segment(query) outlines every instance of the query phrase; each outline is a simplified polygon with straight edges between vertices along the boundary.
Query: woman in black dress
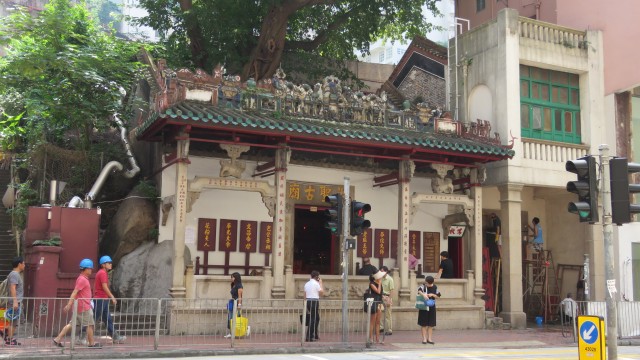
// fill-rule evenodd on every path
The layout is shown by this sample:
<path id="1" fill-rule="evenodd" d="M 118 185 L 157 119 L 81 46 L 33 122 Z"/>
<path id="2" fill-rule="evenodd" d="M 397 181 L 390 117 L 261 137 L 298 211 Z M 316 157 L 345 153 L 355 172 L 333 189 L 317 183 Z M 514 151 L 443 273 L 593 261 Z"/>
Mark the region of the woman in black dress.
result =
<path id="1" fill-rule="evenodd" d="M 239 314 L 242 306 L 243 288 L 241 276 L 238 272 L 234 272 L 231 276 L 231 291 L 230 289 L 231 298 L 228 303 L 228 315 L 227 328 L 229 331 L 225 338 L 231 338 L 230 324 L 233 314 L 233 301 L 237 299 L 237 311 Z"/>
<path id="2" fill-rule="evenodd" d="M 435 344 L 432 340 L 433 329 L 436 325 L 436 305 L 428 308 L 430 310 L 419 310 L 418 325 L 421 326 L 422 338 L 422 344 Z M 441 295 L 434 283 L 434 278 L 428 275 L 425 279 L 425 283 L 418 288 L 418 294 L 422 295 L 425 299 L 430 299 L 437 300 Z"/>
<path id="3" fill-rule="evenodd" d="M 379 339 L 380 331 L 381 307 L 382 301 L 382 297 L 383 289 L 381 281 L 386 273 L 382 271 L 379 271 L 375 274 L 370 276 L 370 282 L 369 286 L 370 292 L 374 300 L 371 307 L 371 313 L 369 335 L 369 342 L 381 344 L 380 337 Z"/>

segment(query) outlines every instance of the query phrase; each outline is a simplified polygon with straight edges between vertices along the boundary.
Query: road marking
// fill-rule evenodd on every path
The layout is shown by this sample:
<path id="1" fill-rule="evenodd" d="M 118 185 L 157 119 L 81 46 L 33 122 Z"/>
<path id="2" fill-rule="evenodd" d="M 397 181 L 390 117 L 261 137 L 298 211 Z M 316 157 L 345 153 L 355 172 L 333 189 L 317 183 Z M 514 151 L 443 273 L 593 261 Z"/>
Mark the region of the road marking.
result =
<path id="1" fill-rule="evenodd" d="M 303 355 L 301 356 L 306 357 L 317 360 L 328 360 L 328 358 L 320 357 L 321 356 L 307 355 Z"/>

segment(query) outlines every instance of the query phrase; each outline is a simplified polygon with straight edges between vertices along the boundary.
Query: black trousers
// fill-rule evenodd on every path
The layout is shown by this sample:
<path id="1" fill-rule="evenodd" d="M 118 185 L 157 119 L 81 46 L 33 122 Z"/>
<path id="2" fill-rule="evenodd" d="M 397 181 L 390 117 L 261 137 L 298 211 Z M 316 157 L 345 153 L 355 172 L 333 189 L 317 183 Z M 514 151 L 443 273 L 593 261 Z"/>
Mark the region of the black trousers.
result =
<path id="1" fill-rule="evenodd" d="M 318 339 L 318 328 L 320 319 L 319 310 L 319 299 L 307 299 L 307 312 L 309 315 L 308 331 L 307 333 L 306 340 Z"/>

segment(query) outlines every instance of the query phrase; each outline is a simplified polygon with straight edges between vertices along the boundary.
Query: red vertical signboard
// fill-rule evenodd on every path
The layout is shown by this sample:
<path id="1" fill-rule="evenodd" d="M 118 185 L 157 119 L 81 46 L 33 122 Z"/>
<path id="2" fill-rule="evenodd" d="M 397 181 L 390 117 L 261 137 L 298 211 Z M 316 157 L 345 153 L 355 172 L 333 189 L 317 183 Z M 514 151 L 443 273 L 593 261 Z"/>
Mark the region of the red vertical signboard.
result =
<path id="1" fill-rule="evenodd" d="M 272 253 L 273 237 L 273 222 L 260 222 L 260 244 L 259 253 Z"/>
<path id="2" fill-rule="evenodd" d="M 389 230 L 385 229 L 376 229 L 374 232 L 374 245 L 375 243 L 374 257 L 381 258 L 388 258 L 389 256 L 390 239 L 389 238 Z"/>
<path id="3" fill-rule="evenodd" d="M 216 229 L 216 219 L 198 218 L 198 229 L 197 246 L 197 250 L 204 251 L 215 251 Z"/>
<path id="4" fill-rule="evenodd" d="M 242 220 L 240 223 L 240 251 L 249 253 L 250 252 L 257 252 L 257 221 L 250 221 Z"/>
<path id="5" fill-rule="evenodd" d="M 420 259 L 421 237 L 420 231 L 409 231 L 409 253 L 411 253 L 416 259 Z"/>
<path id="6" fill-rule="evenodd" d="M 220 222 L 219 250 L 227 252 L 236 251 L 237 247 L 237 228 L 238 224 L 237 220 L 221 219 Z"/>
<path id="7" fill-rule="evenodd" d="M 372 232 L 370 228 L 364 231 L 360 236 L 359 234 L 357 253 L 357 257 L 373 257 L 373 253 Z"/>

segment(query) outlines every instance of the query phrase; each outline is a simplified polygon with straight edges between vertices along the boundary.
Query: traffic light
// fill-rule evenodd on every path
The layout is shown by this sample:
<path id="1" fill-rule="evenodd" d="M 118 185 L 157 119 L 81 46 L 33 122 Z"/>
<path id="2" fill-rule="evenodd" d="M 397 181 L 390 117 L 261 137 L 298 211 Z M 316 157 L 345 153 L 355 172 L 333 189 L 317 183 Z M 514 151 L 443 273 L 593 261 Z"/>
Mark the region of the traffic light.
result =
<path id="1" fill-rule="evenodd" d="M 596 166 L 596 158 L 590 155 L 574 160 L 566 161 L 566 171 L 577 174 L 577 181 L 569 181 L 566 186 L 567 191 L 578 195 L 578 202 L 571 202 L 568 206 L 568 211 L 579 215 L 580 222 L 586 222 L 593 223 L 597 222 L 599 218 L 598 213 L 598 186 Z"/>
<path id="2" fill-rule="evenodd" d="M 631 214 L 640 213 L 640 205 L 630 204 L 630 195 L 640 192 L 640 184 L 629 184 L 629 173 L 640 172 L 640 164 L 634 163 L 628 163 L 627 158 L 614 158 L 610 160 L 610 174 L 611 194 L 612 216 L 612 222 L 619 225 L 631 222 Z"/>
<path id="3" fill-rule="evenodd" d="M 343 204 L 343 199 L 342 195 L 338 194 L 333 194 L 325 197 L 325 202 L 330 204 L 330 208 L 324 211 L 327 218 L 325 224 L 325 228 L 329 229 L 333 235 L 340 235 L 342 228 Z"/>
<path id="4" fill-rule="evenodd" d="M 365 219 L 365 214 L 371 210 L 371 206 L 365 203 L 354 201 L 352 201 L 351 204 L 350 235 L 355 236 L 362 234 L 365 230 L 371 227 L 370 221 Z"/>

